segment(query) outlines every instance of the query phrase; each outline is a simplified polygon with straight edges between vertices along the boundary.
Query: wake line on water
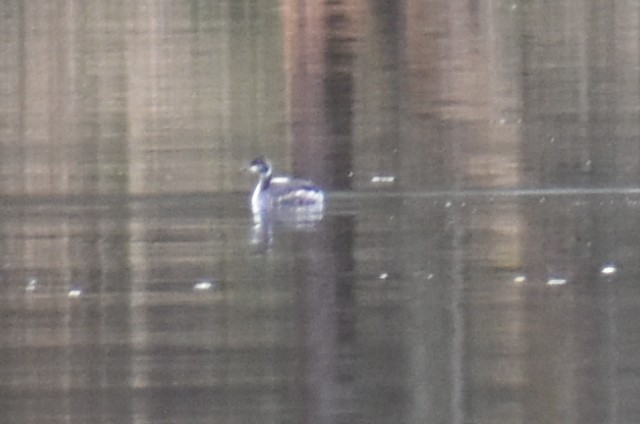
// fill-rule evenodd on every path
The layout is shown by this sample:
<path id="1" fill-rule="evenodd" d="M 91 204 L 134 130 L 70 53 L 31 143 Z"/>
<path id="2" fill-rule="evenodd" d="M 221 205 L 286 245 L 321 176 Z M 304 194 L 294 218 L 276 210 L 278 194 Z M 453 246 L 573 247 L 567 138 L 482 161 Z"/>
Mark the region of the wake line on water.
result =
<path id="1" fill-rule="evenodd" d="M 512 197 L 535 196 L 564 196 L 597 195 L 640 195 L 640 187 L 626 187 L 608 188 L 604 187 L 602 188 L 534 188 L 512 189 L 474 189 L 452 190 L 422 191 L 403 191 L 399 192 L 385 191 L 372 191 L 352 192 L 342 191 L 329 193 L 329 197 L 340 198 L 426 198 L 453 197 Z"/>

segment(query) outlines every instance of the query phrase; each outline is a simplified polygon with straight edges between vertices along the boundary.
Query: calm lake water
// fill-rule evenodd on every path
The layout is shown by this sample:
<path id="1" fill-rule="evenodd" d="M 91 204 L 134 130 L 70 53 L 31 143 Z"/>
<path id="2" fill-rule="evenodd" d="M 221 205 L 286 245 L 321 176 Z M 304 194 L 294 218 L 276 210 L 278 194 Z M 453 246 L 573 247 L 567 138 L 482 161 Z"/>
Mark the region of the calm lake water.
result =
<path id="1" fill-rule="evenodd" d="M 0 423 L 319 423 L 496 424 L 531 423 L 630 424 L 640 421 L 640 81 L 640 4 L 627 0 L 605 8 L 596 0 L 562 2 L 430 0 L 304 1 L 10 0 L 0 7 Z M 312 178 L 328 191 L 327 210 L 319 222 L 280 220 L 254 221 L 248 204 L 252 179 L 240 169 L 260 153 L 271 158 L 279 171 Z"/>

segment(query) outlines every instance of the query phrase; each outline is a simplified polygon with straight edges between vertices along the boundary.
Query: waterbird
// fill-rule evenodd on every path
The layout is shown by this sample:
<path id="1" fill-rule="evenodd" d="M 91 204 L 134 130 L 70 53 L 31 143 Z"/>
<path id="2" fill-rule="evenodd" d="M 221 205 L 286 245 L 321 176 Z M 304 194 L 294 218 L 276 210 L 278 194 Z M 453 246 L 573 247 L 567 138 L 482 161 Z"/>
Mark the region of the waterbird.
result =
<path id="1" fill-rule="evenodd" d="M 324 193 L 319 187 L 309 180 L 300 179 L 289 176 L 274 176 L 271 163 L 263 156 L 259 156 L 250 162 L 248 170 L 253 173 L 258 174 L 259 179 L 251 197 L 251 208 L 254 215 L 259 215 L 272 210 L 291 212 L 298 214 L 321 214 L 324 206 Z"/>

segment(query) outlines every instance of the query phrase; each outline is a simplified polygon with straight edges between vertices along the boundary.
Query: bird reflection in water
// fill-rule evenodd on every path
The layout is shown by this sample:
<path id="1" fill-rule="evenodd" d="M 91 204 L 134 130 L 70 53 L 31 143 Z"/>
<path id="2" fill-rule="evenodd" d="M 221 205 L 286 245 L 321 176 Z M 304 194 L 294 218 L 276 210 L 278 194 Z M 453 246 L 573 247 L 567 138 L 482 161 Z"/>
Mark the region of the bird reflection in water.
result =
<path id="1" fill-rule="evenodd" d="M 254 159 L 249 165 L 248 170 L 258 175 L 258 181 L 251 196 L 250 202 L 253 215 L 254 225 L 252 233 L 252 243 L 268 248 L 273 240 L 273 230 L 275 225 L 298 230 L 312 230 L 323 217 L 324 213 L 324 193 L 319 187 L 309 180 L 300 179 L 289 176 L 274 176 L 271 163 L 265 157 L 261 156 Z"/>

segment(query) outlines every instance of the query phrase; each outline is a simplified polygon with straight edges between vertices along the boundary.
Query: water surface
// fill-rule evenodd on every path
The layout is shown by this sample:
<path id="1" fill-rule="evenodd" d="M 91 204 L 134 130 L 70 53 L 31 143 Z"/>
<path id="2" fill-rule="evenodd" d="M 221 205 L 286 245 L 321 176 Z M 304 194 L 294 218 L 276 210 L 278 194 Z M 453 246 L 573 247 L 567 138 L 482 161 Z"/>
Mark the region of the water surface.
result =
<path id="1" fill-rule="evenodd" d="M 196 196 L 28 201 L 1 208 L 3 255 L 1 303 L 2 410 L 7 422 L 81 422 L 88 419 L 109 422 L 190 422 L 251 420 L 258 415 L 271 422 L 560 422 L 576 419 L 586 423 L 631 422 L 636 415 L 638 357 L 635 352 L 640 331 L 635 316 L 640 293 L 637 283 L 640 273 L 635 254 L 640 246 L 637 232 L 640 202 L 637 196 L 613 195 L 535 196 L 442 196 L 427 198 L 332 197 L 328 213 L 318 225 L 302 228 L 276 222 L 268 228 L 255 229 L 244 196 L 208 197 Z M 602 273 L 606 265 L 615 269 L 609 274 Z"/>
<path id="2" fill-rule="evenodd" d="M 597 0 L 560 2 L 431 0 L 324 2 L 299 1 L 7 1 L 0 4 L 0 421 L 14 423 L 199 423 L 222 422 L 325 423 L 635 423 L 640 419 L 639 294 L 640 122 L 640 7 L 630 0 L 604 8 Z M 270 157 L 278 170 L 313 179 L 328 191 L 328 208 L 321 222 L 254 222 L 247 205 L 251 179 L 239 169 L 260 153 Z"/>

